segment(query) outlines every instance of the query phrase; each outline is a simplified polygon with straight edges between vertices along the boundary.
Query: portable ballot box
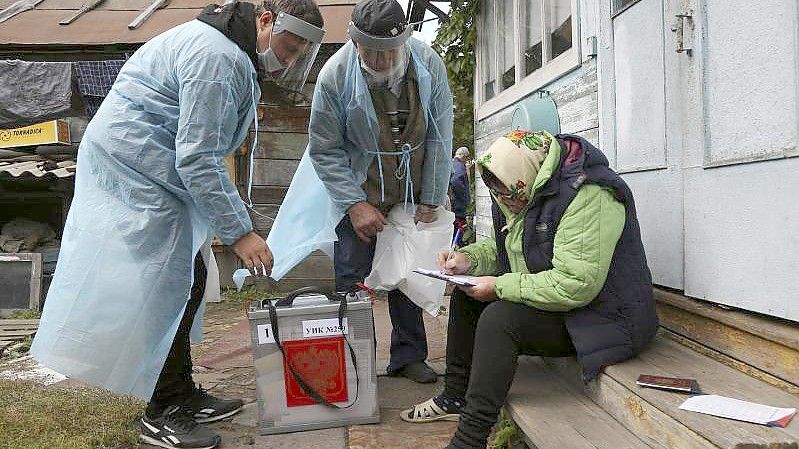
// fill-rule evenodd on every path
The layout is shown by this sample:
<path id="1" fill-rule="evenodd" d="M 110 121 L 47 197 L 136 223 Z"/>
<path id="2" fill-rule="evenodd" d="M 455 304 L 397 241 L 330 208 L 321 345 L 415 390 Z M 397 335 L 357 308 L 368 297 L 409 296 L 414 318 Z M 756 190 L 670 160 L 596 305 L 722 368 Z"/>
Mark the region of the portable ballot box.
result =
<path id="1" fill-rule="evenodd" d="M 277 301 L 253 301 L 248 311 L 254 355 L 259 412 L 259 431 L 264 435 L 379 422 L 373 314 L 370 299 L 350 295 L 346 298 L 316 293 L 316 289 L 306 288 L 294 292 Z"/>

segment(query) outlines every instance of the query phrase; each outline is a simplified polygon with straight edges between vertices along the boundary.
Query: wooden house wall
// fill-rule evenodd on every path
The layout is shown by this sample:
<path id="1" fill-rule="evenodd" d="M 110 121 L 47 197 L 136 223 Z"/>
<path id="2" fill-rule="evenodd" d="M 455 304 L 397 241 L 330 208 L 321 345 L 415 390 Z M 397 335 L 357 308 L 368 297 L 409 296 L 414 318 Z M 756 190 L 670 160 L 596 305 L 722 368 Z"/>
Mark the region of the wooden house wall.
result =
<path id="1" fill-rule="evenodd" d="M 254 158 L 252 198 L 255 212 L 250 213 L 256 231 L 265 238 L 271 229 L 272 221 L 282 203 L 308 142 L 308 129 L 310 114 L 310 102 L 294 106 L 282 105 L 272 100 L 265 89 L 258 110 L 259 129 Z M 332 289 L 334 282 L 332 260 L 322 252 L 316 252 L 288 273 L 281 281 L 261 280 L 255 281 L 258 286 L 279 291 L 288 291 L 297 288 L 312 285 Z M 249 175 L 249 149 L 255 139 L 255 130 L 251 129 L 249 137 L 238 153 L 236 160 L 236 181 L 243 198 L 247 198 L 247 182 Z M 314 90 L 316 78 L 322 66 L 332 54 L 340 48 L 340 44 L 327 44 L 321 49 L 303 92 L 309 100 Z"/>
<path id="2" fill-rule="evenodd" d="M 577 69 L 554 82 L 545 88 L 555 103 L 560 117 L 561 132 L 580 135 L 597 146 L 599 139 L 599 123 L 596 61 L 590 58 Z M 494 140 L 511 131 L 511 120 L 516 104 L 528 97 L 520 97 L 516 103 L 511 104 L 497 113 L 477 122 L 475 128 L 475 153 L 477 157 L 486 151 Z M 476 190 L 476 212 L 475 219 L 478 238 L 493 236 L 491 220 L 491 201 L 489 192 L 477 173 Z"/>

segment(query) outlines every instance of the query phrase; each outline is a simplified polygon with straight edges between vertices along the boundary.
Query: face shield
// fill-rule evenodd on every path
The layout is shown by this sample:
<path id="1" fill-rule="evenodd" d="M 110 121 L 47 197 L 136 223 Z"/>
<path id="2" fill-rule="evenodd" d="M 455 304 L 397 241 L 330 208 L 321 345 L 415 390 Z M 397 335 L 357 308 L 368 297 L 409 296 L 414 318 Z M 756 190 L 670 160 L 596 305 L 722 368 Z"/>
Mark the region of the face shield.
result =
<path id="1" fill-rule="evenodd" d="M 393 37 L 378 37 L 370 35 L 357 28 L 351 21 L 348 30 L 349 35 L 358 48 L 360 64 L 366 76 L 367 82 L 373 85 L 387 84 L 390 88 L 404 77 L 410 58 L 410 49 L 407 42 L 412 33 L 412 27 L 406 27 L 404 31 Z"/>
<path id="2" fill-rule="evenodd" d="M 294 16 L 281 12 L 277 16 L 272 27 L 269 48 L 266 52 L 258 55 L 262 64 L 274 83 L 282 88 L 294 91 L 301 91 L 303 87 L 320 48 L 325 33 L 322 29 Z"/>

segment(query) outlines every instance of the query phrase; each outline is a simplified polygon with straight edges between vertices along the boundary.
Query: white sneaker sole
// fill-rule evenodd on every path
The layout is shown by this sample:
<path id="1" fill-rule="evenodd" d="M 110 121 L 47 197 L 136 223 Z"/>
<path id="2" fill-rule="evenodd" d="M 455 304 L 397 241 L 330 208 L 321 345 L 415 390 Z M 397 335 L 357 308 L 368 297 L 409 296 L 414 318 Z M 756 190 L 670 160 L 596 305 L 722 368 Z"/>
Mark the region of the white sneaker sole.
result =
<path id="1" fill-rule="evenodd" d="M 407 417 L 407 414 L 403 412 L 400 417 L 403 421 L 411 423 L 429 423 L 437 421 L 453 421 L 457 422 L 460 418 L 460 414 L 445 414 L 427 418 L 414 418 L 414 419 Z"/>
<path id="2" fill-rule="evenodd" d="M 231 411 L 225 414 L 211 417 L 203 418 L 194 418 L 197 423 L 204 424 L 216 422 L 234 415 L 243 409 L 243 407 L 239 407 L 239 408 Z"/>
<path id="3" fill-rule="evenodd" d="M 140 433 L 139 440 L 144 443 L 149 445 L 156 446 L 168 449 L 178 449 L 177 446 L 167 443 L 145 435 Z M 218 446 L 216 444 L 209 446 L 191 448 L 194 449 L 214 449 Z"/>

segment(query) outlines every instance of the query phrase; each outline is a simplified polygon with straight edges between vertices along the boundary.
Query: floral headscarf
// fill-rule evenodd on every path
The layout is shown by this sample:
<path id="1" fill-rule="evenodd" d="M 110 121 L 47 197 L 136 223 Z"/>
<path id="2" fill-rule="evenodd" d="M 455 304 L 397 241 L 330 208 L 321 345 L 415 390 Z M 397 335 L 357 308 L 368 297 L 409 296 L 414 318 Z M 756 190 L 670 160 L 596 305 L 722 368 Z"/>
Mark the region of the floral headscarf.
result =
<path id="1" fill-rule="evenodd" d="M 547 155 L 551 146 L 555 140 L 553 136 L 545 131 L 535 131 L 517 130 L 497 139 L 482 156 L 477 159 L 476 164 L 479 171 L 488 170 L 492 173 L 512 192 L 516 194 L 525 193 L 528 199 L 532 198 L 533 185 L 543 162 Z"/>

